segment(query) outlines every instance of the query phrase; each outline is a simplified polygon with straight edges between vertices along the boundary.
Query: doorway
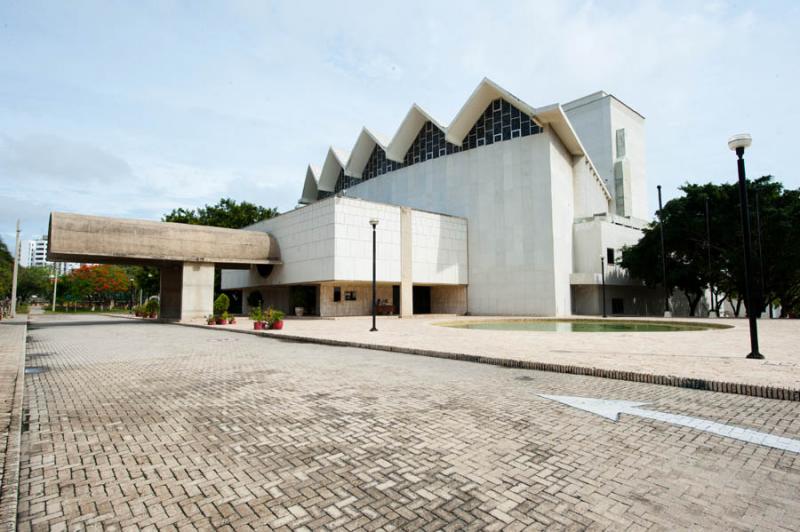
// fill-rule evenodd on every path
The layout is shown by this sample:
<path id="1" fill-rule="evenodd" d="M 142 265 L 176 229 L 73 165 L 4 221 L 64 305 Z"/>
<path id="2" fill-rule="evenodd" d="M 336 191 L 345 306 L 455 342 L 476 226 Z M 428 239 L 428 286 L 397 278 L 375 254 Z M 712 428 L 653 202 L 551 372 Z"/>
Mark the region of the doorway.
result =
<path id="1" fill-rule="evenodd" d="M 400 311 L 400 303 L 401 293 L 399 285 L 392 285 L 392 295 L 393 313 L 399 315 Z"/>
<path id="2" fill-rule="evenodd" d="M 431 310 L 431 287 L 427 286 L 413 286 L 413 314 L 430 314 Z"/>

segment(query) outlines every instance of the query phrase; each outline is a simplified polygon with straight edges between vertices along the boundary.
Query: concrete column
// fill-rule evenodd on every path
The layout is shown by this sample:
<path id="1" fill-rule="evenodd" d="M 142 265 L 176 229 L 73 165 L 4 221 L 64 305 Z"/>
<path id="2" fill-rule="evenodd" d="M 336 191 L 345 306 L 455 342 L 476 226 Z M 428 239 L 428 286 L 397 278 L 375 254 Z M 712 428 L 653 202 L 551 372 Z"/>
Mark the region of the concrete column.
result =
<path id="1" fill-rule="evenodd" d="M 411 317 L 413 314 L 413 286 L 412 263 L 412 212 L 410 208 L 405 207 L 401 207 L 400 225 L 401 233 L 401 271 L 400 294 L 400 317 Z"/>
<path id="2" fill-rule="evenodd" d="M 214 277 L 215 267 L 213 263 L 184 262 L 182 266 L 180 321 L 186 321 L 202 319 L 213 312 L 214 284 Z"/>
<path id="3" fill-rule="evenodd" d="M 182 265 L 178 263 L 166 265 L 160 268 L 160 309 L 159 318 L 170 320 L 181 320 L 181 315 L 182 273 Z"/>

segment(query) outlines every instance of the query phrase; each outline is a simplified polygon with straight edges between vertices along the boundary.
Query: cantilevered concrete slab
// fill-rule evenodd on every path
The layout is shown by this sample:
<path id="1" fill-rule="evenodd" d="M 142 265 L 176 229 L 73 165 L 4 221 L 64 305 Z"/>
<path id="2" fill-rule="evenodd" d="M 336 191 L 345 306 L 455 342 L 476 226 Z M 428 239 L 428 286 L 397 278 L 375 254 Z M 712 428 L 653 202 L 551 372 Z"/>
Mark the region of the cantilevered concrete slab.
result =
<path id="1" fill-rule="evenodd" d="M 48 261 L 150 265 L 161 268 L 161 318 L 183 320 L 197 318 L 211 313 L 213 308 L 214 265 L 224 265 L 226 269 L 248 268 L 252 265 L 265 265 L 280 264 L 280 252 L 276 241 L 270 234 L 263 232 L 174 223 L 114 218 L 54 212 L 50 216 L 48 243 Z"/>
<path id="2" fill-rule="evenodd" d="M 115 218 L 53 212 L 50 218 L 48 246 L 48 258 L 52 261 L 75 262 L 112 263 L 196 262 L 218 264 L 225 264 L 227 268 L 239 266 L 249 268 L 251 264 L 280 264 L 280 255 L 277 244 L 269 234 L 262 232 L 175 223 Z"/>

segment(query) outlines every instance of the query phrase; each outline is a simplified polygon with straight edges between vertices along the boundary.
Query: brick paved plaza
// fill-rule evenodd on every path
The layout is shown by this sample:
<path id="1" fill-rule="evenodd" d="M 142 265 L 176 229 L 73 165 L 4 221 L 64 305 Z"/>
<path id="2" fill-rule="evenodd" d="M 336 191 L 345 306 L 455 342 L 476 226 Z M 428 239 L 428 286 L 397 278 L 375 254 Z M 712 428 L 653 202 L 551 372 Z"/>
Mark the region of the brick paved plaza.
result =
<path id="1" fill-rule="evenodd" d="M 800 454 L 770 448 L 625 414 L 618 423 L 541 398 L 537 394 L 569 395 L 649 402 L 648 409 L 703 418 L 793 438 L 800 438 L 800 403 L 568 375 L 529 371 L 375 351 L 295 343 L 246 335 L 104 317 L 36 316 L 30 325 L 26 365 L 42 370 L 25 376 L 25 405 L 30 422 L 23 425 L 18 512 L 18 529 L 148 528 L 169 529 L 432 529 L 734 529 L 800 530 Z"/>

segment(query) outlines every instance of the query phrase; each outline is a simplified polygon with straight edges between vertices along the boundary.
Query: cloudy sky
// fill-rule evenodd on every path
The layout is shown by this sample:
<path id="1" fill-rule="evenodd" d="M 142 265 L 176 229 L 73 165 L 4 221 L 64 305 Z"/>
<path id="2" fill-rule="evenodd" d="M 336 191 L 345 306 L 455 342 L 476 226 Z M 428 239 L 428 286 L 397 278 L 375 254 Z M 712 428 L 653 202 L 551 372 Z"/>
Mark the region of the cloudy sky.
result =
<path id="1" fill-rule="evenodd" d="M 3 0 L 0 4 L 0 238 L 12 241 L 15 219 L 22 218 L 24 239 L 46 232 L 48 212 L 54 210 L 155 219 L 176 207 L 197 207 L 227 196 L 285 210 L 293 207 L 301 191 L 306 164 L 322 164 L 328 144 L 350 149 L 363 124 L 391 136 L 414 101 L 447 124 L 483 76 L 493 79 L 535 107 L 570 100 L 601 89 L 611 92 L 647 117 L 650 210 L 656 205 L 655 185 L 661 183 L 668 199 L 684 181 L 726 181 L 735 178 L 735 162 L 725 143 L 730 134 L 750 131 L 755 142 L 748 154 L 748 175 L 775 174 L 790 188 L 800 187 L 791 133 L 800 121 L 795 94 L 800 83 L 800 2 L 554 1 L 363 2 L 143 1 L 120 2 Z"/>

